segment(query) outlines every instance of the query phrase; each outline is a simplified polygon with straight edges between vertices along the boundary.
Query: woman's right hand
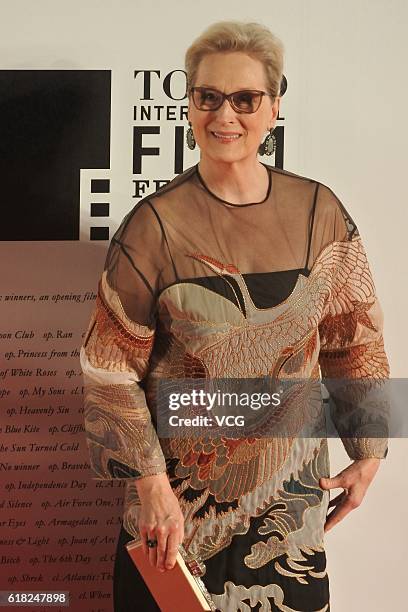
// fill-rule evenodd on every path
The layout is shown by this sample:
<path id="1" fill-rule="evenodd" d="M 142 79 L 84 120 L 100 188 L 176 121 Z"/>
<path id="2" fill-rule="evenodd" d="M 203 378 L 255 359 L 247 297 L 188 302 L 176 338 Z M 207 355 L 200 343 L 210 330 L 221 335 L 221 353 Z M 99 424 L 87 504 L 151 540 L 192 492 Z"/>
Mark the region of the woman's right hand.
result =
<path id="1" fill-rule="evenodd" d="M 138 524 L 144 553 L 148 555 L 150 563 L 163 572 L 174 567 L 179 546 L 184 540 L 184 518 L 177 498 L 172 489 L 166 473 L 156 475 L 143 477 L 136 481 L 136 486 L 141 503 L 141 507 Z M 147 539 L 157 540 L 157 546 L 153 548 L 147 547 Z"/>

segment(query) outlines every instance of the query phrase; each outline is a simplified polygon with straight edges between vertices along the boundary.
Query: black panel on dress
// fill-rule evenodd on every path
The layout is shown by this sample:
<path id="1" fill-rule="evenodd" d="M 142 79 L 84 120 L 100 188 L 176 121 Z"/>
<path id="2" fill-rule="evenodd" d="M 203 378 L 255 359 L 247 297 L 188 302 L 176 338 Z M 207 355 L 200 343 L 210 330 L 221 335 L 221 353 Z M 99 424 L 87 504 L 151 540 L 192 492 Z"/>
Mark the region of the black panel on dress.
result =
<path id="1" fill-rule="evenodd" d="M 265 309 L 274 307 L 285 301 L 291 294 L 296 284 L 299 274 L 309 276 L 309 270 L 302 268 L 289 270 L 257 273 L 250 273 L 242 275 L 252 300 L 257 308 L 261 309 Z M 245 304 L 238 284 L 232 277 L 212 276 L 200 277 L 182 280 L 179 282 L 185 282 L 194 283 L 205 287 L 228 299 L 235 304 L 240 307 L 245 315 Z M 237 305 L 237 300 L 230 285 L 233 286 L 239 302 Z"/>

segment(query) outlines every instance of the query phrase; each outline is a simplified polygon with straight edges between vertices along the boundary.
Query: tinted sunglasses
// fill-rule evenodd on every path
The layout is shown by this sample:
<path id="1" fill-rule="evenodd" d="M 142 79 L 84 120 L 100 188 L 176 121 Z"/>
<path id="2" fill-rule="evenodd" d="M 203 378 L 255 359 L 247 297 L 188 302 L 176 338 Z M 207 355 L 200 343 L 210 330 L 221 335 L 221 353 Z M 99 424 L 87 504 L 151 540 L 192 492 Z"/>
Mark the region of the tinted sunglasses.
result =
<path id="1" fill-rule="evenodd" d="M 226 99 L 227 99 L 234 110 L 239 113 L 254 113 L 259 109 L 263 96 L 273 96 L 267 92 L 256 90 L 242 90 L 228 94 L 212 88 L 202 87 L 191 87 L 190 90 L 195 107 L 199 110 L 206 111 L 214 111 L 220 108 Z"/>

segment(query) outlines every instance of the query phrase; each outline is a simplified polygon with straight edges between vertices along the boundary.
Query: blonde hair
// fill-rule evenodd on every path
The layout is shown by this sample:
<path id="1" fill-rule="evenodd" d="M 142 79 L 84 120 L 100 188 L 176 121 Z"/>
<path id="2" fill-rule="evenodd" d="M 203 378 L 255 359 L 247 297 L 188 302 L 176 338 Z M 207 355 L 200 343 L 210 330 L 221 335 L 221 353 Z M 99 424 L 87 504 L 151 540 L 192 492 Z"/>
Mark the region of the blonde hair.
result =
<path id="1" fill-rule="evenodd" d="M 220 21 L 209 26 L 188 48 L 185 55 L 185 67 L 187 75 L 187 92 L 195 82 L 199 64 L 205 55 L 220 52 L 243 52 L 255 59 L 261 61 L 264 66 L 268 91 L 273 97 L 279 96 L 283 70 L 283 63 L 284 47 L 282 43 L 267 27 L 255 22 L 225 21 Z"/>

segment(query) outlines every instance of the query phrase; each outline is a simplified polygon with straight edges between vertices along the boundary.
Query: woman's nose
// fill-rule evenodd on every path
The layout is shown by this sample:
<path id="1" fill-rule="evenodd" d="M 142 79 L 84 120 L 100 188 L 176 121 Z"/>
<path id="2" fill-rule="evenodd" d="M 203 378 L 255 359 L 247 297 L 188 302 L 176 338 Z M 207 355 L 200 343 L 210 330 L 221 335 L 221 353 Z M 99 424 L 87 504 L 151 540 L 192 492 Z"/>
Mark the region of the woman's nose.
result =
<path id="1" fill-rule="evenodd" d="M 225 99 L 219 109 L 218 108 L 216 112 L 218 118 L 227 119 L 231 120 L 236 118 L 236 113 L 232 107 L 229 101 L 230 100 Z"/>

